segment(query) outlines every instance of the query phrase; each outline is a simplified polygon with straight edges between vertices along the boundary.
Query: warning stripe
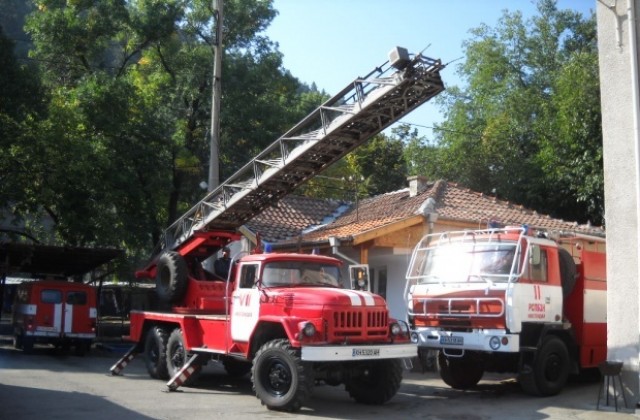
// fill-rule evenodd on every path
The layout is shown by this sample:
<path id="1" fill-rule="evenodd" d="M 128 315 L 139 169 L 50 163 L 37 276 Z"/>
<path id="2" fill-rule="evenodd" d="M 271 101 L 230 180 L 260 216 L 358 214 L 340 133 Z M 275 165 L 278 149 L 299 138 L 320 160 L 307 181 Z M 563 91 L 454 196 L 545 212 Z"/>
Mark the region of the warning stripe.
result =
<path id="1" fill-rule="evenodd" d="M 375 306 L 375 300 L 372 294 L 368 292 L 356 291 L 352 290 L 341 289 L 337 290 L 337 291 L 349 297 L 353 306 Z"/>

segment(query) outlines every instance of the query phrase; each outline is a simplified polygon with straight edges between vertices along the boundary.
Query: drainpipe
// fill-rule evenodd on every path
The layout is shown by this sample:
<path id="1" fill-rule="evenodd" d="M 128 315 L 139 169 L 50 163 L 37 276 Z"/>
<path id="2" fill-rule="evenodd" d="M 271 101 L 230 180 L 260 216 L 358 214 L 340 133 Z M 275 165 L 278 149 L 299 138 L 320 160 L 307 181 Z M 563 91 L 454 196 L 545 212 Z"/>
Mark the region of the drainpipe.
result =
<path id="1" fill-rule="evenodd" d="M 329 237 L 329 243 L 332 248 L 332 253 L 349 262 L 355 265 L 359 265 L 360 263 L 343 254 L 339 251 L 340 242 L 338 238 L 331 236 L 333 237 Z"/>

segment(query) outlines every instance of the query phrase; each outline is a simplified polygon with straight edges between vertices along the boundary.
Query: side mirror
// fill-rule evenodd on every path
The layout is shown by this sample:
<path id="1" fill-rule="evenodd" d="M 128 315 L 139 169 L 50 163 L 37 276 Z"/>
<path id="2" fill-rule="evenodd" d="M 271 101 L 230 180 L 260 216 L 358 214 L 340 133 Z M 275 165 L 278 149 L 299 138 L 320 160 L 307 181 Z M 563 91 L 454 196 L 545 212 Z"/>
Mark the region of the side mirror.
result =
<path id="1" fill-rule="evenodd" d="M 368 264 L 363 264 L 359 265 L 353 265 L 349 266 L 350 282 L 352 290 L 357 290 L 370 291 L 369 267 Z"/>

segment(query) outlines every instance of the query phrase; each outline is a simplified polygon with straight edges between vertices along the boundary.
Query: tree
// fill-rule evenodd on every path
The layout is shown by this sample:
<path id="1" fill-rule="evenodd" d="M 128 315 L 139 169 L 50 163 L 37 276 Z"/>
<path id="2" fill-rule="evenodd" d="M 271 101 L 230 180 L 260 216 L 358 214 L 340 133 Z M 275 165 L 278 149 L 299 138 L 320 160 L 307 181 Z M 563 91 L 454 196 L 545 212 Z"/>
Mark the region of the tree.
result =
<path id="1" fill-rule="evenodd" d="M 372 196 L 381 194 L 402 188 L 406 185 L 407 175 L 407 166 L 403 154 L 403 145 L 401 140 L 393 138 L 382 133 L 377 135 L 354 151 L 347 157 L 348 161 L 355 170 L 355 172 L 364 178 L 364 187 L 367 195 Z"/>
<path id="2" fill-rule="evenodd" d="M 537 2 L 538 15 L 525 22 L 520 12 L 510 13 L 506 11 L 495 29 L 484 25 L 471 31 L 473 37 L 464 44 L 466 61 L 458 66 L 458 73 L 466 83 L 466 87 L 452 87 L 437 100 L 444 110 L 445 120 L 436 131 L 440 148 L 434 171 L 436 176 L 459 182 L 473 189 L 521 204 L 556 217 L 585 222 L 589 220 L 598 223 L 603 221 L 602 143 L 601 139 L 596 35 L 594 15 L 586 18 L 575 12 L 557 9 L 555 0 L 541 0 Z"/>
<path id="3" fill-rule="evenodd" d="M 48 111 L 43 121 L 27 130 L 33 139 L 17 141 L 12 145 L 30 151 L 24 159 L 30 162 L 31 179 L 26 180 L 18 201 L 48 214 L 53 222 L 58 242 L 76 245 L 114 245 L 124 247 L 133 253 L 158 242 L 162 229 L 202 197 L 203 192 L 198 186 L 208 173 L 212 54 L 211 1 L 198 0 L 186 1 L 142 1 L 124 2 L 119 0 L 75 1 L 39 0 L 35 11 L 28 17 L 26 28 L 34 43 L 31 55 L 40 66 L 42 78 L 49 95 Z M 318 95 L 302 86 L 291 74 L 282 68 L 282 57 L 271 42 L 259 34 L 276 14 L 270 1 L 250 0 L 226 0 L 225 5 L 221 158 L 223 179 L 245 163 L 250 155 L 276 139 L 278 135 L 317 105 Z"/>

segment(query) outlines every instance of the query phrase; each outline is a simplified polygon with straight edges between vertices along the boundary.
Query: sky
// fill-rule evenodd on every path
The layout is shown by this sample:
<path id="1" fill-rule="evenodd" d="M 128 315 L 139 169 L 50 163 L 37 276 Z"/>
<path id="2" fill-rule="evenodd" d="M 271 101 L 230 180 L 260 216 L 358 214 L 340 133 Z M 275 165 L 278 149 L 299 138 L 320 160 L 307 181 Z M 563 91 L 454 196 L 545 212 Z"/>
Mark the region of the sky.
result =
<path id="1" fill-rule="evenodd" d="M 421 53 L 449 64 L 441 73 L 445 86 L 462 84 L 454 69 L 463 57 L 462 42 L 471 38 L 470 29 L 479 27 L 482 23 L 495 27 L 504 10 L 521 11 L 525 19 L 536 12 L 535 3 L 530 0 L 274 0 L 274 8 L 279 12 L 265 34 L 273 41 L 278 43 L 278 49 L 283 55 L 283 66 L 302 82 L 308 84 L 315 83 L 317 87 L 332 96 L 360 76 L 364 76 L 376 67 L 387 61 L 389 51 L 396 46 L 407 48 L 410 54 Z M 403 118 L 402 122 L 415 124 L 421 135 L 430 136 L 433 124 L 442 121 L 443 116 L 431 100 Z M 595 8 L 597 0 L 558 0 L 558 8 L 575 10 L 587 15 Z"/>

